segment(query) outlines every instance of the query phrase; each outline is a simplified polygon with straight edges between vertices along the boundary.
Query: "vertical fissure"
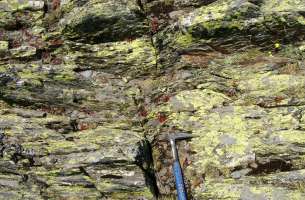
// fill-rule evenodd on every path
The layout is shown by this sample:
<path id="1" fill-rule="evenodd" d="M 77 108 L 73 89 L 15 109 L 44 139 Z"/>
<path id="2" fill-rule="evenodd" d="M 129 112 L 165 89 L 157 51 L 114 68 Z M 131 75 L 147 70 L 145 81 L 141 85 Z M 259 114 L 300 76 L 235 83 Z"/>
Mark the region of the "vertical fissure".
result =
<path id="1" fill-rule="evenodd" d="M 140 168 L 143 172 L 145 178 L 145 182 L 150 191 L 153 195 L 156 198 L 160 197 L 160 193 L 157 184 L 157 182 L 154 169 L 154 164 L 152 152 L 152 147 L 150 143 L 147 139 L 144 139 L 139 145 L 139 149 L 138 154 L 136 158 L 136 163 Z"/>

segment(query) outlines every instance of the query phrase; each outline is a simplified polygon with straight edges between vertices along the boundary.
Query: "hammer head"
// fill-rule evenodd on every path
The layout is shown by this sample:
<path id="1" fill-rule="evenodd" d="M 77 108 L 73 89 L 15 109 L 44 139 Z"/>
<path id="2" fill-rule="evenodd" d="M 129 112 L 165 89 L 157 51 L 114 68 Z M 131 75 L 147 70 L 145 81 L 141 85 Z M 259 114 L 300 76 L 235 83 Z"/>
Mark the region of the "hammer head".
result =
<path id="1" fill-rule="evenodd" d="M 175 142 L 176 140 L 180 140 L 189 139 L 194 137 L 198 137 L 187 133 L 178 133 L 176 134 L 172 134 L 168 136 L 169 140 Z"/>
<path id="2" fill-rule="evenodd" d="M 178 160 L 178 155 L 176 145 L 176 140 L 180 140 L 189 139 L 195 137 L 196 137 L 196 136 L 186 133 L 175 133 L 177 134 L 172 134 L 168 136 L 168 138 L 170 142 L 173 156 L 174 160 Z"/>

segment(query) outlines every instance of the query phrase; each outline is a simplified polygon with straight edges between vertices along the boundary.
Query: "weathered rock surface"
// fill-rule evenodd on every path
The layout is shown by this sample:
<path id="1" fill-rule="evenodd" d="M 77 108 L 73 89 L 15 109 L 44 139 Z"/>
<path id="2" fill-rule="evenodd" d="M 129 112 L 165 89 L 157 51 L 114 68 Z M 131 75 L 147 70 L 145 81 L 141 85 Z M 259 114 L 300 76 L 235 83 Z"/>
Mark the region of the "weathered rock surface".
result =
<path id="1" fill-rule="evenodd" d="M 56 0 L 48 1 L 16 0 L 12 1 L 0 0 L 0 199 L 155 199 L 173 199 L 175 193 L 170 146 L 166 140 L 167 134 L 182 131 L 198 136 L 191 141 L 179 142 L 179 153 L 189 197 L 196 200 L 207 199 L 287 199 L 300 200 L 305 198 L 305 116 L 305 42 L 305 0 L 210 0 L 121 0 Z"/>
<path id="2" fill-rule="evenodd" d="M 116 1 L 92 0 L 94 1 L 89 1 L 80 7 L 75 7 L 61 19 L 60 24 L 63 34 L 73 40 L 83 38 L 87 43 L 90 39 L 94 42 L 108 42 L 126 40 L 130 38 L 136 38 L 144 34 L 147 34 L 149 27 L 146 22 L 145 16 L 138 4 L 134 1 L 122 0 L 124 1 Z M 77 4 L 77 1 L 72 2 Z"/>

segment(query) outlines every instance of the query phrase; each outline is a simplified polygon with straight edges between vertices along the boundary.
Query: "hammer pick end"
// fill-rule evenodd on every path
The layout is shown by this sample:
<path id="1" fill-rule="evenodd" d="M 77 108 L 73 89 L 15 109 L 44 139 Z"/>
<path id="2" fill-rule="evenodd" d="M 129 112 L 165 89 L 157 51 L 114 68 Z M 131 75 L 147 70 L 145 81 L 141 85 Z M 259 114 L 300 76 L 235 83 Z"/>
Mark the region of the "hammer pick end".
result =
<path id="1" fill-rule="evenodd" d="M 168 136 L 169 140 L 183 140 L 190 139 L 195 137 L 199 137 L 198 136 L 187 133 L 174 133 L 176 134 L 172 134 Z"/>

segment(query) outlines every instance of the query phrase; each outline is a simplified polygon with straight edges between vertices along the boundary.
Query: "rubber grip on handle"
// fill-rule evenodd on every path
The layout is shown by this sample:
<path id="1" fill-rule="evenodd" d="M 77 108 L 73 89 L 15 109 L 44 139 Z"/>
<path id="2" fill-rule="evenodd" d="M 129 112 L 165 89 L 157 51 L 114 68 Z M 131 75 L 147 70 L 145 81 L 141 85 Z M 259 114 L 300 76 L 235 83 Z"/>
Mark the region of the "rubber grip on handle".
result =
<path id="1" fill-rule="evenodd" d="M 177 194 L 178 198 L 178 200 L 187 200 L 187 196 L 184 183 L 183 177 L 181 169 L 179 162 L 180 161 L 175 161 L 173 165 L 173 169 L 175 178 Z"/>

